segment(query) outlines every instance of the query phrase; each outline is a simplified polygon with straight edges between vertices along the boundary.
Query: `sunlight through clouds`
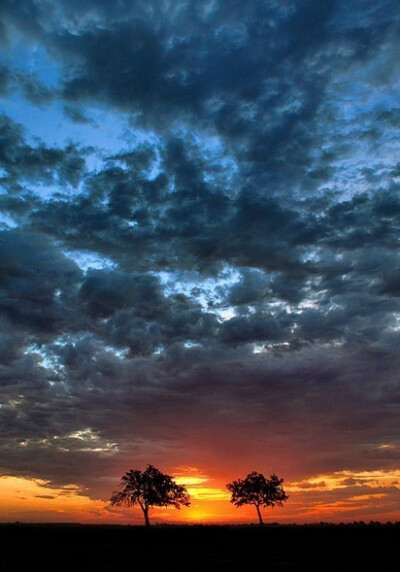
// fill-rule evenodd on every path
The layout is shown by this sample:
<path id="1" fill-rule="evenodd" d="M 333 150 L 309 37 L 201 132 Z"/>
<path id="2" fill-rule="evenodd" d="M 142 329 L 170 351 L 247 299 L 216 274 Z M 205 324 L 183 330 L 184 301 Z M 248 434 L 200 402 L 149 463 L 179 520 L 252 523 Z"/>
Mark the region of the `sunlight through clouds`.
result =
<path id="1" fill-rule="evenodd" d="M 394 487 L 400 489 L 400 469 L 392 470 L 358 471 L 338 471 L 331 474 L 323 474 L 300 481 L 288 483 L 287 488 L 291 492 L 324 491 L 331 491 L 356 487 L 381 488 L 379 487 L 389 488 Z"/>
<path id="2" fill-rule="evenodd" d="M 0 476 L 0 502 L 4 512 L 0 517 L 2 522 L 11 520 L 36 521 L 45 518 L 51 521 L 71 521 L 81 520 L 85 522 L 96 521 L 101 521 L 106 515 L 105 509 L 107 505 L 104 501 L 90 499 L 78 485 L 68 484 L 61 487 L 53 485 L 48 481 L 40 479 L 33 479 L 11 476 Z"/>

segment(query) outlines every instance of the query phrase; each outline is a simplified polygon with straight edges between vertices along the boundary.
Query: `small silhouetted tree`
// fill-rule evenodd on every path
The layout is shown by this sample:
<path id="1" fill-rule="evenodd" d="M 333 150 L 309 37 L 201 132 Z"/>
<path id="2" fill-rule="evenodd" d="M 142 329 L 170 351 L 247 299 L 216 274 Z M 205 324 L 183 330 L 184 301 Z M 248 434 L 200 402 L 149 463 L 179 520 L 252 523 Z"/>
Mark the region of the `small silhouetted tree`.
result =
<path id="1" fill-rule="evenodd" d="M 263 524 L 260 507 L 273 507 L 276 505 L 282 505 L 288 498 L 282 486 L 283 480 L 279 478 L 273 473 L 268 480 L 263 474 L 253 471 L 247 475 L 245 479 L 238 479 L 226 485 L 231 495 L 231 501 L 237 508 L 247 504 L 255 505 L 260 525 Z"/>
<path id="2" fill-rule="evenodd" d="M 189 496 L 184 486 L 176 484 L 172 477 L 163 473 L 153 466 L 149 464 L 145 471 L 135 470 L 128 471 L 121 479 L 121 490 L 113 494 L 110 500 L 113 506 L 122 506 L 133 507 L 137 505 L 140 507 L 143 513 L 146 526 L 150 526 L 149 515 L 149 509 L 152 507 L 164 507 L 171 506 L 180 509 L 181 505 L 190 506 Z"/>

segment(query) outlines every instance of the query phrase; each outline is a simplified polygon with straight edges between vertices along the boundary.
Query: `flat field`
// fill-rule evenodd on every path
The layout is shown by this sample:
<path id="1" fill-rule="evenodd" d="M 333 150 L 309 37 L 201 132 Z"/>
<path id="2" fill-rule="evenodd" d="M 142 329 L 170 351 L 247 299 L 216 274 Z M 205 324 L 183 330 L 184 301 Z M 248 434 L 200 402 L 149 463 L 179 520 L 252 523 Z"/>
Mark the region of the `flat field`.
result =
<path id="1" fill-rule="evenodd" d="M 150 529 L 134 526 L 123 526 L 11 524 L 0 525 L 0 571 L 5 572 L 23 571 L 30 572 L 104 572 L 132 572 L 171 571 L 175 572 L 201 570 L 208 572 L 299 571 L 318 572 L 377 571 L 400 571 L 400 523 L 396 524 L 311 525 L 224 526 L 154 526 Z"/>

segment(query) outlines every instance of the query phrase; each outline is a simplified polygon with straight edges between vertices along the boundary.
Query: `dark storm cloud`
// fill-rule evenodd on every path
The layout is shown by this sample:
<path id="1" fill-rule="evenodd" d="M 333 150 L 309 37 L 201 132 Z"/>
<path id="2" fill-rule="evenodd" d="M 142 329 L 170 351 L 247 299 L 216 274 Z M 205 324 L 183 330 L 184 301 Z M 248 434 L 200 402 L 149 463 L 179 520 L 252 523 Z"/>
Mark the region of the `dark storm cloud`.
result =
<path id="1" fill-rule="evenodd" d="M 67 119 L 85 131 L 97 125 L 98 149 L 63 141 L 55 147 L 28 136 L 23 127 L 4 114 L 0 120 L 1 204 L 2 209 L 0 306 L 3 334 L 0 338 L 2 389 L 0 406 L 2 470 L 7 473 L 39 476 L 61 484 L 77 482 L 106 497 L 110 487 L 95 481 L 99 475 L 114 477 L 130 462 L 138 464 L 153 461 L 168 464 L 224 463 L 233 470 L 239 458 L 251 466 L 264 450 L 272 464 L 288 458 L 283 469 L 295 476 L 294 458 L 304 477 L 314 472 L 396 466 L 394 456 L 382 457 L 381 443 L 398 443 L 399 254 L 400 217 L 396 87 L 398 8 L 394 2 L 240 2 L 5 2 L 2 21 L 7 30 L 5 53 L 13 53 L 13 45 L 39 46 L 57 69 L 57 81 L 5 63 L 1 69 L 0 84 L 4 100 L 17 92 L 39 106 L 54 98 Z M 110 152 L 103 151 L 105 134 L 90 114 L 100 106 L 125 126 L 125 139 Z"/>
<path id="2" fill-rule="evenodd" d="M 80 109 L 72 105 L 65 105 L 64 107 L 64 111 L 67 116 L 68 117 L 74 122 L 80 124 L 94 124 L 94 122 L 85 116 L 84 112 Z"/>
<path id="3" fill-rule="evenodd" d="M 24 387 L 27 398 L 18 407 L 19 415 L 13 414 L 11 403 L 2 411 L 3 423 L 7 430 L 2 436 L 2 444 L 11 467 L 23 474 L 50 477 L 62 485 L 72 480 L 87 484 L 96 490 L 99 485 L 96 464 L 101 463 L 103 477 L 113 475 L 115 470 L 121 470 L 128 457 L 143 464 L 153 450 L 161 463 L 168 463 L 171 455 L 179 462 L 196 458 L 207 464 L 223 460 L 227 470 L 237 470 L 237 454 L 245 466 L 253 464 L 261 447 L 272 466 L 282 459 L 282 450 L 287 458 L 303 459 L 308 471 L 335 471 L 338 465 L 351 469 L 374 470 L 376 458 L 373 453 L 381 443 L 392 442 L 396 430 L 398 390 L 395 385 L 387 386 L 384 391 L 377 391 L 377 382 L 394 373 L 397 363 L 388 364 L 384 355 L 379 359 L 365 355 L 354 356 L 336 350 L 318 355 L 305 354 L 293 360 L 286 358 L 269 365 L 239 354 L 217 364 L 204 354 L 193 361 L 193 356 L 175 356 L 170 371 L 161 363 L 146 361 L 135 366 L 115 360 L 115 369 L 107 369 L 104 360 L 98 370 L 103 382 L 96 381 L 96 392 L 78 384 L 69 395 L 29 391 L 29 385 Z M 88 421 L 96 441 L 75 438 L 74 433 L 87 427 L 83 420 Z M 396 467 L 396 458 L 388 458 L 384 460 L 387 468 Z M 99 354 L 78 354 L 81 363 Z M 119 449 L 106 449 L 113 443 L 119 443 Z M 311 359 L 307 368 L 302 361 Z M 40 466 L 34 461 L 40 455 Z M 90 448 L 104 451 L 90 452 Z M 315 450 L 321 451 L 317 459 Z M 113 383 L 118 375 L 119 383 Z"/>
<path id="4" fill-rule="evenodd" d="M 219 2 L 212 5 L 191 3 L 171 5 L 124 3 L 113 8 L 100 4 L 96 8 L 85 2 L 73 11 L 68 3 L 46 4 L 29 3 L 22 8 L 9 7 L 4 13 L 23 31 L 29 26 L 53 55 L 57 55 L 66 67 L 63 79 L 65 97 L 73 102 L 98 100 L 129 111 L 148 124 L 169 126 L 183 120 L 193 121 L 219 133 L 240 153 L 242 163 L 260 166 L 273 186 L 280 183 L 282 169 L 290 162 L 291 170 L 285 169 L 285 183 L 291 182 L 312 165 L 315 140 L 326 112 L 319 108 L 324 104 L 326 90 L 333 76 L 378 54 L 381 46 L 395 31 L 397 14 L 393 2 L 386 2 L 372 8 L 369 3 L 345 6 L 339 1 L 322 6 L 319 2 L 309 1 L 305 3 L 290 2 L 283 9 L 279 4 L 258 2 L 248 6 L 241 3 Z M 252 177 L 258 174 L 252 166 Z M 316 170 L 323 173 L 322 165 Z"/>
<path id="5" fill-rule="evenodd" d="M 276 199 L 263 199 L 250 191 L 242 190 L 235 200 L 226 195 L 226 189 L 206 182 L 199 153 L 190 155 L 184 144 L 190 142 L 173 140 L 164 151 L 160 149 L 160 173 L 154 180 L 147 180 L 142 148 L 129 157 L 129 162 L 123 169 L 110 161 L 109 166 L 86 180 L 86 192 L 77 196 L 74 203 L 54 200 L 33 213 L 31 224 L 42 231 L 56 233 L 58 237 L 76 248 L 89 248 L 115 258 L 126 268 L 151 269 L 197 267 L 207 273 L 217 272 L 223 262 L 240 267 L 257 267 L 270 271 L 284 272 L 287 280 L 285 285 L 274 279 L 271 285 L 272 290 L 290 297 L 297 296 L 290 284 L 297 280 L 297 290 L 307 273 L 307 265 L 300 260 L 301 247 L 310 244 L 321 232 L 316 222 L 304 220 L 304 216 L 292 206 L 282 207 Z M 121 156 L 116 160 L 127 159 Z"/>
<path id="6" fill-rule="evenodd" d="M 29 102 L 39 105 L 47 103 L 53 98 L 54 93 L 35 77 L 31 75 L 22 73 L 20 71 L 12 69 L 4 65 L 0 65 L 0 97 L 9 97 L 20 90 Z"/>
<path id="7" fill-rule="evenodd" d="M 1 185 L 10 188 L 12 196 L 15 200 L 14 190 L 23 190 L 23 185 L 27 183 L 31 186 L 37 184 L 56 184 L 61 187 L 65 185 L 77 186 L 85 169 L 85 160 L 80 151 L 72 144 L 68 145 L 63 149 L 49 147 L 42 143 L 31 145 L 26 142 L 22 126 L 14 122 L 4 114 L 0 118 L 0 166 L 3 171 L 1 179 Z"/>
<path id="8" fill-rule="evenodd" d="M 254 316 L 231 318 L 221 329 L 221 337 L 224 342 L 239 344 L 244 342 L 267 341 L 275 341 L 288 338 L 282 329 L 282 323 L 287 326 L 290 321 L 286 315 L 281 316 L 265 315 L 258 313 Z"/>
<path id="9" fill-rule="evenodd" d="M 164 297 L 159 287 L 158 280 L 154 277 L 147 275 L 138 275 L 126 274 L 119 272 L 108 272 L 91 270 L 87 272 L 85 279 L 80 290 L 82 298 L 87 305 L 89 310 L 93 315 L 105 317 L 121 309 L 130 307 L 135 308 L 139 315 L 146 318 L 152 318 L 154 314 L 159 315 L 165 305 Z"/>
<path id="10" fill-rule="evenodd" d="M 400 208 L 399 185 L 393 185 L 385 191 L 378 191 L 372 198 L 366 194 L 358 195 L 351 200 L 335 205 L 330 208 L 325 221 L 328 228 L 327 243 L 334 248 L 353 249 L 364 247 L 381 246 L 390 249 L 397 249 L 400 225 Z"/>
<path id="11" fill-rule="evenodd" d="M 22 328 L 29 336 L 29 332 L 35 332 L 46 335 L 62 330 L 68 320 L 66 313 L 68 299 L 81 275 L 79 267 L 56 248 L 51 240 L 44 236 L 17 230 L 8 230 L 0 233 L 0 247 L 2 254 L 0 265 L 1 277 L 1 313 L 3 318 L 14 327 Z"/>
<path id="12" fill-rule="evenodd" d="M 329 111 L 324 109 L 326 91 L 331 83 L 333 69 L 337 74 L 376 54 L 395 25 L 393 4 L 381 5 L 374 10 L 359 6 L 348 24 L 341 3 L 333 2 L 323 7 L 320 2 L 309 2 L 301 6 L 293 2 L 286 12 L 273 4 L 235 5 L 234 15 L 231 3 L 220 2 L 207 17 L 190 4 L 177 11 L 176 18 L 160 27 L 158 17 L 110 23 L 105 27 L 83 28 L 78 34 L 66 31 L 56 36 L 55 42 L 66 59 L 68 74 L 64 84 L 65 98 L 77 101 L 94 98 L 117 106 L 132 113 L 147 124 L 167 127 L 186 120 L 190 129 L 195 123 L 219 134 L 240 158 L 241 168 L 250 173 L 255 182 L 260 179 L 268 183 L 270 193 L 297 183 L 307 169 L 311 171 L 307 185 L 312 186 L 312 178 L 318 172 L 323 179 L 325 161 L 311 170 L 317 140 L 323 141 L 324 118 Z M 360 15 L 362 25 L 354 30 L 350 23 Z"/>

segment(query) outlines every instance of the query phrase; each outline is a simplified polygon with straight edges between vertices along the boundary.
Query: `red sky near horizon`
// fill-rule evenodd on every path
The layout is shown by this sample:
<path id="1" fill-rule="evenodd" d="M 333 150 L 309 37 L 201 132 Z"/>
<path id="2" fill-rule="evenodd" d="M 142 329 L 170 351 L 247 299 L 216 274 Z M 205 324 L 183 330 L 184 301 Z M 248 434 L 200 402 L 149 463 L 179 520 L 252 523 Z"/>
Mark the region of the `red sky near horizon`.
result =
<path id="1" fill-rule="evenodd" d="M 283 506 L 263 510 L 264 522 L 297 523 L 316 522 L 345 522 L 378 520 L 382 522 L 398 520 L 400 516 L 398 508 L 400 496 L 400 470 L 388 471 L 367 471 L 361 472 L 343 471 L 322 475 L 316 475 L 298 482 L 287 482 L 283 485 L 290 498 Z M 54 486 L 43 480 L 8 476 L 0 478 L 0 522 L 61 522 L 143 524 L 142 514 L 139 508 L 111 508 L 106 499 L 90 498 L 87 492 L 72 484 L 60 487 Z M 253 506 L 236 508 L 229 501 L 229 495 L 224 485 L 229 479 L 212 478 L 195 467 L 180 467 L 173 474 L 177 482 L 186 486 L 191 498 L 191 507 L 179 509 L 152 509 L 150 514 L 152 523 L 232 524 L 257 522 Z"/>

